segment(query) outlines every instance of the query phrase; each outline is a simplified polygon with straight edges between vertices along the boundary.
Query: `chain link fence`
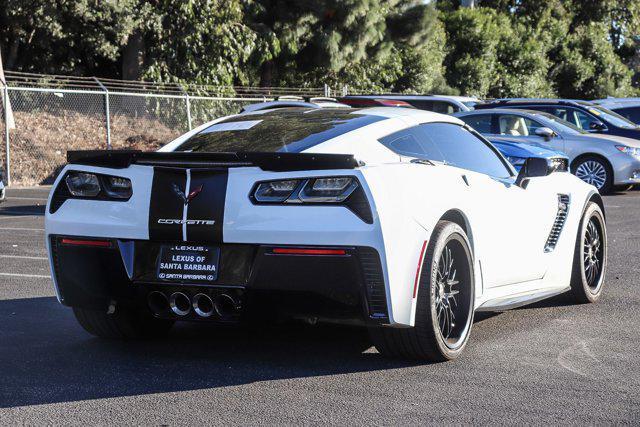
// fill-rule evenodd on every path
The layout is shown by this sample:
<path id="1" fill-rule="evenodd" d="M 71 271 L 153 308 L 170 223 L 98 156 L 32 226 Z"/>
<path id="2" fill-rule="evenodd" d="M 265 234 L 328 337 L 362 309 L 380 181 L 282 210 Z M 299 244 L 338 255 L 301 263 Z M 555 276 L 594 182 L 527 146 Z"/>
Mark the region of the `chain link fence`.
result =
<path id="1" fill-rule="evenodd" d="M 253 103 L 273 100 L 280 96 L 324 96 L 331 93 L 330 88 L 273 88 L 182 86 L 159 83 L 122 81 L 106 79 L 47 76 L 26 73 L 6 72 L 6 83 L 1 81 L 0 126 L 3 143 L 0 151 L 5 181 L 13 185 L 27 185 L 50 184 L 64 165 L 68 150 L 102 149 L 137 149 L 145 151 L 155 150 L 185 132 L 215 118 L 239 112 L 243 106 Z M 7 130 L 7 116 L 5 106 L 8 97 L 16 127 Z"/>

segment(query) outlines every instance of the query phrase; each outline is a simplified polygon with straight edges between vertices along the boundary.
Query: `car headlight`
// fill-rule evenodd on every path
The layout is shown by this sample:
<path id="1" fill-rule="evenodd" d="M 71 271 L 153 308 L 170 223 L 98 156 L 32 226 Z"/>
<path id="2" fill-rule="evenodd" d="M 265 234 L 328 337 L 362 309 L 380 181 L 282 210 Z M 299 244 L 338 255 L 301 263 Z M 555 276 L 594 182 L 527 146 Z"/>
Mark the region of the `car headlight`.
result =
<path id="1" fill-rule="evenodd" d="M 624 146 L 625 145 L 616 145 L 616 148 L 620 151 L 635 157 L 640 157 L 640 148 Z"/>
<path id="2" fill-rule="evenodd" d="M 513 156 L 506 156 L 507 159 L 513 166 L 520 167 L 524 165 L 526 161 L 526 158 L 519 157 Z"/>
<path id="3" fill-rule="evenodd" d="M 250 194 L 250 198 L 254 204 L 311 205 L 333 204 L 345 206 L 366 222 L 371 224 L 373 220 L 371 209 L 364 192 L 357 179 L 351 176 L 334 176 L 332 177 L 320 177 L 298 178 L 258 182 Z"/>
<path id="4" fill-rule="evenodd" d="M 559 157 L 555 157 L 557 158 L 553 158 L 549 159 L 550 166 L 553 171 L 560 172 L 567 172 L 568 170 L 568 160 L 565 158 Z"/>

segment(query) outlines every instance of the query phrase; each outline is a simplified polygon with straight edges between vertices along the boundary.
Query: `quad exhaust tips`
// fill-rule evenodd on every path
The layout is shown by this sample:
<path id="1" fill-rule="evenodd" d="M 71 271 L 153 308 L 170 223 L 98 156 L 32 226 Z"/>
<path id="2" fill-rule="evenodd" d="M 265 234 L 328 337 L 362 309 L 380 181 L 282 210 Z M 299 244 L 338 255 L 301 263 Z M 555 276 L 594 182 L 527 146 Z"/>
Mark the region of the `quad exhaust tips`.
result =
<path id="1" fill-rule="evenodd" d="M 210 317 L 214 312 L 214 304 L 212 299 L 207 295 L 200 293 L 194 296 L 192 301 L 192 305 L 195 312 L 198 316 L 206 318 Z"/>
<path id="2" fill-rule="evenodd" d="M 215 299 L 214 307 L 217 314 L 222 318 L 227 318 L 232 315 L 233 315 L 236 310 L 237 305 L 234 298 L 227 294 L 219 294 Z"/>
<path id="3" fill-rule="evenodd" d="M 163 316 L 172 313 L 180 317 L 188 316 L 192 310 L 198 317 L 207 318 L 214 316 L 221 319 L 228 319 L 234 315 L 238 309 L 238 303 L 234 297 L 228 294 L 223 293 L 212 297 L 204 293 L 198 293 L 191 298 L 186 293 L 178 291 L 168 294 L 156 290 L 151 292 L 147 296 L 147 304 L 152 313 L 159 316 Z"/>
<path id="4" fill-rule="evenodd" d="M 191 307 L 191 302 L 188 296 L 181 292 L 175 292 L 170 295 L 169 302 L 172 312 L 179 316 L 185 316 L 190 313 Z"/>
<path id="5" fill-rule="evenodd" d="M 161 292 L 157 291 L 152 291 L 154 292 L 149 293 L 147 297 L 147 303 L 149 307 L 153 313 L 158 314 L 164 313 L 168 311 L 170 307 L 169 304 L 169 300 L 165 294 Z"/>

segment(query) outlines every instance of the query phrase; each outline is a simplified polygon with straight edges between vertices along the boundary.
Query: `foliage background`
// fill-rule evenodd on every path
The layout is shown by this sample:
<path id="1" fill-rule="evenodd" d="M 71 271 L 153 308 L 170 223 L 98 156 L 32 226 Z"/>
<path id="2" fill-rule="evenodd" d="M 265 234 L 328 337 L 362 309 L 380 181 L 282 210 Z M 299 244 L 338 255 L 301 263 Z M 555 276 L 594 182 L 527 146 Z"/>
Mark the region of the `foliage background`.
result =
<path id="1" fill-rule="evenodd" d="M 131 79 L 143 79 L 218 85 L 299 86 L 345 85 L 361 91 L 465 94 L 483 97 L 529 96 L 554 96 L 576 98 L 637 95 L 640 87 L 640 3 L 636 0 L 477 0 L 475 8 L 460 8 L 458 0 L 281 0 L 0 0 L 0 50 L 7 70 Z"/>

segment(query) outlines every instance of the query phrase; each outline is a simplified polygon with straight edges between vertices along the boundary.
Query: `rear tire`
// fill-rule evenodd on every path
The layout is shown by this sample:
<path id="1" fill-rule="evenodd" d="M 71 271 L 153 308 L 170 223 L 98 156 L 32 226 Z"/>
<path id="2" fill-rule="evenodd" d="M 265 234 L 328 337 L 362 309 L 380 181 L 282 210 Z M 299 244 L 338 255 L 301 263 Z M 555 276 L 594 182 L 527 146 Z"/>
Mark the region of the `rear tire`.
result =
<path id="1" fill-rule="evenodd" d="M 577 303 L 593 303 L 600 299 L 602 292 L 606 270 L 607 258 L 607 241 L 606 226 L 603 213 L 599 205 L 593 202 L 589 202 L 581 220 L 577 235 L 574 256 L 571 284 L 572 293 Z"/>
<path id="2" fill-rule="evenodd" d="M 158 319 L 143 311 L 137 311 L 130 308 L 117 306 L 115 312 L 110 314 L 105 311 L 92 310 L 75 307 L 73 309 L 74 314 L 78 322 L 88 333 L 102 338 L 121 339 L 139 339 L 160 337 L 166 334 L 172 326 L 174 322 L 170 320 Z"/>
<path id="3" fill-rule="evenodd" d="M 463 229 L 456 224 L 448 221 L 440 221 L 435 228 L 424 257 L 419 280 L 416 300 L 417 306 L 414 328 L 370 328 L 370 334 L 376 348 L 385 356 L 438 362 L 456 359 L 466 346 L 473 322 L 475 293 L 473 266 L 473 260 L 468 239 Z"/>

